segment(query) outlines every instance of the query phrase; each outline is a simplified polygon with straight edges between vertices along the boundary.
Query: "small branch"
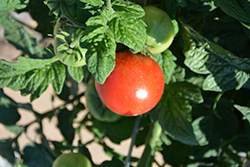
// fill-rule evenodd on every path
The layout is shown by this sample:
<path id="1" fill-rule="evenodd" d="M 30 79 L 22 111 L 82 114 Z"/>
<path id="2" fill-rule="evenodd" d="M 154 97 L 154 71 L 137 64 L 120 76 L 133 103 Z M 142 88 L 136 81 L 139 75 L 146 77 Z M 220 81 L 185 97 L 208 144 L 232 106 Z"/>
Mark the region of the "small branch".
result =
<path id="1" fill-rule="evenodd" d="M 112 8 L 112 5 L 111 0 L 107 0 L 107 8 Z"/>
<path id="2" fill-rule="evenodd" d="M 140 122 L 142 115 L 138 115 L 140 116 L 137 116 L 133 130 L 132 137 L 132 139 L 129 150 L 128 155 L 127 155 L 124 167 L 129 167 L 130 165 L 131 155 L 133 147 L 135 143 L 139 127 L 140 123 Z"/>
<path id="3" fill-rule="evenodd" d="M 137 167 L 145 167 L 149 166 L 150 161 L 151 159 L 154 155 L 155 151 L 155 147 L 160 144 L 160 136 L 162 132 L 162 130 L 161 126 L 157 120 L 156 122 L 152 123 L 152 124 L 148 133 L 148 136 L 145 144 L 146 146 L 140 159 L 138 163 Z"/>

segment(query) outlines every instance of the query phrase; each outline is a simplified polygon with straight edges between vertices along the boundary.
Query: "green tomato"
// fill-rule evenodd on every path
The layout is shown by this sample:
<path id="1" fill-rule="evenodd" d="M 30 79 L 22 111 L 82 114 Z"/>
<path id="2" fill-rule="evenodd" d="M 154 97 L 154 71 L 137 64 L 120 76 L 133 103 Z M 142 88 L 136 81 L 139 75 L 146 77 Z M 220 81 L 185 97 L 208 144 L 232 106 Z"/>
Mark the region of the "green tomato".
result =
<path id="1" fill-rule="evenodd" d="M 145 15 L 142 19 L 147 25 L 147 29 L 146 34 L 147 32 L 146 41 L 146 45 L 148 46 L 148 50 L 153 54 L 161 53 L 169 47 L 173 41 L 174 37 L 174 27 L 168 14 L 162 10 L 156 7 L 152 6 L 146 6 L 145 8 L 144 6 Z"/>
<path id="2" fill-rule="evenodd" d="M 92 167 L 92 165 L 89 159 L 83 155 L 79 153 L 68 153 L 66 154 L 62 154 L 56 158 L 54 162 L 53 163 L 52 167 Z"/>
<path id="3" fill-rule="evenodd" d="M 88 83 L 87 89 L 85 93 L 86 101 L 86 106 L 92 116 L 96 119 L 100 121 L 107 122 L 114 122 L 122 118 L 122 116 L 115 113 L 110 110 L 105 106 L 104 105 L 100 99 L 96 90 L 95 86 L 95 82 L 93 80 Z"/>
<path id="4" fill-rule="evenodd" d="M 66 27 L 60 28 L 60 24 L 58 23 L 57 23 L 54 28 L 54 32 L 55 36 L 54 41 L 54 51 L 59 60 L 66 65 L 73 66 L 84 66 L 86 63 L 85 54 L 87 51 L 87 49 L 81 47 L 80 44 L 80 39 L 84 31 L 80 28 L 72 27 Z"/>

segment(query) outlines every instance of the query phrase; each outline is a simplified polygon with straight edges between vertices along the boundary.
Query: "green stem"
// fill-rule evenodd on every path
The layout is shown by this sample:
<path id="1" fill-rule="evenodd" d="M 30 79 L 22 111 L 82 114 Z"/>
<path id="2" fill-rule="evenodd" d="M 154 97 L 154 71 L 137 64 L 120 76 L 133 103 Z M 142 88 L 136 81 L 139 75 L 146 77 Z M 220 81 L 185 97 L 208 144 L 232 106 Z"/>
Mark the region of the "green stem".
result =
<path id="1" fill-rule="evenodd" d="M 140 122 L 142 115 L 138 115 L 140 116 L 137 116 L 134 127 L 132 135 L 132 139 L 129 150 L 128 155 L 127 155 L 124 167 L 129 167 L 130 165 L 131 156 L 133 147 L 135 143 L 139 127 L 140 123 Z"/>
<path id="2" fill-rule="evenodd" d="M 107 0 L 107 8 L 110 8 L 108 9 L 112 8 L 112 5 L 111 0 Z"/>
<path id="3" fill-rule="evenodd" d="M 155 152 L 155 148 L 158 144 L 160 141 L 160 136 L 162 132 L 162 130 L 161 126 L 157 120 L 155 123 L 153 123 L 149 131 L 146 143 L 146 146 L 138 164 L 137 167 L 145 167 L 149 166 L 150 161 L 151 157 L 153 157 Z"/>
<path id="4" fill-rule="evenodd" d="M 222 93 L 219 93 L 215 99 L 215 101 L 213 105 L 213 110 L 216 116 L 220 119 L 222 119 L 222 118 L 218 113 L 216 109 L 217 107 L 217 105 L 219 101 L 224 93 L 225 92 L 220 92 Z"/>

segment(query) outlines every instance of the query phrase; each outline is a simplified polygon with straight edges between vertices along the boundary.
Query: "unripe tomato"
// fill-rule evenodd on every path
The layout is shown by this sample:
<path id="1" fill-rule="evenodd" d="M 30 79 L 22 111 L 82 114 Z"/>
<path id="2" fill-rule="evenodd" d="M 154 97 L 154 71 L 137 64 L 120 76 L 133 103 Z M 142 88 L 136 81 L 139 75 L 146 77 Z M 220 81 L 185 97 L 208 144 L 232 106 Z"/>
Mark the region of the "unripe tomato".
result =
<path id="1" fill-rule="evenodd" d="M 110 110 L 106 107 L 104 105 L 100 99 L 98 95 L 95 87 L 95 83 L 94 81 L 90 81 L 87 86 L 87 89 L 85 93 L 86 102 L 86 106 L 92 116 L 96 119 L 100 121 L 107 122 L 114 122 L 122 118 L 122 116 L 115 113 Z"/>
<path id="2" fill-rule="evenodd" d="M 146 34 L 147 32 L 146 40 L 146 44 L 148 47 L 147 49 L 153 54 L 161 53 L 169 47 L 173 41 L 174 37 L 174 28 L 170 18 L 167 13 L 160 9 L 156 7 L 152 6 L 146 6 L 145 8 L 144 6 L 145 15 L 142 19 L 147 25 L 147 29 Z"/>
<path id="3" fill-rule="evenodd" d="M 122 52 L 116 54 L 116 63 L 115 68 L 103 84 L 101 84 L 95 81 L 97 91 L 100 98 L 105 105 L 112 111 L 118 114 L 126 116 L 134 116 L 142 114 L 147 112 L 151 110 L 159 101 L 163 93 L 164 87 L 164 78 L 163 73 L 160 67 L 154 60 L 149 57 L 143 55 L 128 53 L 130 52 Z"/>
<path id="4" fill-rule="evenodd" d="M 54 41 L 54 50 L 55 54 L 61 62 L 67 65 L 72 66 L 84 66 L 86 63 L 85 54 L 87 51 L 87 49 L 81 47 L 80 44 L 80 38 L 82 35 L 84 31 L 80 28 L 70 27 L 64 27 L 60 28 L 60 24 L 58 23 L 57 23 L 54 28 L 54 32 L 55 36 Z"/>
<path id="5" fill-rule="evenodd" d="M 67 154 L 62 154 L 56 158 L 54 162 L 53 163 L 52 167 L 92 167 L 92 165 L 89 159 L 83 155 L 79 153 L 65 153 Z"/>

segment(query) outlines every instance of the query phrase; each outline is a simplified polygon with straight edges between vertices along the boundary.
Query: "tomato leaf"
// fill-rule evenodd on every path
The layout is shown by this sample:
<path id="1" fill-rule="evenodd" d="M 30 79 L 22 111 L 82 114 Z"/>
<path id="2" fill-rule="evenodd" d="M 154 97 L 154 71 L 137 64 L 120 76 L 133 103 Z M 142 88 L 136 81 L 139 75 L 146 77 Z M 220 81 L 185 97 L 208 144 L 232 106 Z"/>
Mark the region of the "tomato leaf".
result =
<path id="1" fill-rule="evenodd" d="M 250 108 L 248 107 L 238 105 L 234 105 L 234 107 L 242 113 L 244 119 L 247 119 L 249 122 L 250 124 Z"/>
<path id="2" fill-rule="evenodd" d="M 14 151 L 12 147 L 12 145 L 13 141 L 9 139 L 10 140 L 0 140 L 0 158 L 1 166 L 8 167 L 12 167 L 14 165 L 15 161 Z"/>
<path id="3" fill-rule="evenodd" d="M 105 3 L 101 0 L 80 0 L 80 2 L 88 3 L 89 4 L 93 6 L 100 6 L 104 4 Z"/>
<path id="4" fill-rule="evenodd" d="M 83 66 L 77 67 L 71 66 L 67 66 L 68 71 L 70 75 L 73 79 L 79 83 L 83 80 L 84 76 L 85 67 Z"/>
<path id="5" fill-rule="evenodd" d="M 165 86 L 165 90 L 163 94 L 162 98 L 155 108 L 152 110 L 150 115 L 153 120 L 158 120 L 161 125 L 163 129 L 168 135 L 174 139 L 189 145 L 197 145 L 198 143 L 195 137 L 192 126 L 190 122 L 191 118 L 191 112 L 192 108 L 189 102 L 199 103 L 203 102 L 203 99 L 200 90 L 195 86 L 189 83 L 185 82 L 176 82 Z"/>
<path id="6" fill-rule="evenodd" d="M 116 122 L 110 123 L 102 122 L 94 119 L 93 121 L 93 125 L 91 127 L 87 127 L 98 136 L 100 137 L 107 136 L 111 141 L 115 143 L 120 144 L 120 142 L 130 137 L 133 129 L 134 121 L 136 119 L 132 118 L 122 118 L 122 119 Z"/>
<path id="7" fill-rule="evenodd" d="M 17 135 L 20 135 L 18 134 L 22 133 L 23 130 L 21 126 L 17 125 L 4 125 L 5 129 Z"/>
<path id="8" fill-rule="evenodd" d="M 100 15 L 98 16 L 92 17 L 86 22 L 87 28 L 81 40 L 81 45 L 89 50 L 86 53 L 86 61 L 89 71 L 93 74 L 95 78 L 99 83 L 103 83 L 112 71 L 114 69 L 115 63 L 116 45 L 113 34 L 109 29 L 106 24 L 107 24 L 107 20 L 104 16 Z"/>
<path id="9" fill-rule="evenodd" d="M 9 11 L 17 9 L 22 9 L 26 7 L 29 1 L 30 0 L 10 0 L 12 1 L 8 0 L 1 0 L 0 3 L 0 11 Z"/>
<path id="10" fill-rule="evenodd" d="M 74 138 L 75 132 L 73 125 L 74 113 L 71 111 L 66 110 L 68 109 L 61 109 L 59 113 L 57 119 L 58 117 L 58 125 L 57 125 L 61 132 L 67 142 L 71 144 L 72 143 Z"/>
<path id="11" fill-rule="evenodd" d="M 34 59 L 22 57 L 17 57 L 21 62 L 10 62 L 3 60 L 0 61 L 0 87 L 7 87 L 15 91 L 20 90 L 22 95 L 26 95 L 31 94 L 30 100 L 32 101 L 39 97 L 47 88 L 51 84 L 52 84 L 57 94 L 61 92 L 66 75 L 65 74 L 65 68 L 63 64 L 59 62 L 55 58 L 49 59 Z"/>
<path id="12" fill-rule="evenodd" d="M 206 135 L 202 130 L 200 126 L 201 123 L 204 119 L 204 117 L 200 117 L 196 119 L 192 122 L 192 127 L 193 127 L 196 138 L 199 144 L 199 145 L 203 146 L 208 144 L 209 142 L 206 137 Z"/>
<path id="13" fill-rule="evenodd" d="M 44 145 L 45 144 L 30 143 L 26 145 L 23 151 L 24 152 L 23 161 L 24 164 L 30 167 L 32 166 L 41 167 L 47 167 L 52 166 L 53 161 L 54 159 L 50 156 L 51 154 Z"/>
<path id="14" fill-rule="evenodd" d="M 138 5 L 128 2 L 119 3 L 116 1 L 112 4 L 113 6 L 112 7 L 115 12 L 114 14 L 118 16 L 114 18 L 109 22 L 109 26 L 113 33 L 117 42 L 122 43 L 137 52 L 141 51 L 141 50 L 144 45 L 146 41 L 146 25 L 140 18 L 144 16 L 144 10 Z"/>
<path id="15" fill-rule="evenodd" d="M 111 161 L 105 161 L 100 165 L 97 167 L 113 167 L 124 166 L 123 162 L 116 157 L 114 156 Z"/>
<path id="16" fill-rule="evenodd" d="M 2 89 L 0 89 L 0 122 L 6 125 L 14 125 L 20 118 L 21 117 L 19 113 L 18 112 L 17 108 L 17 103 L 3 93 Z"/>
<path id="17" fill-rule="evenodd" d="M 115 1 L 112 3 L 112 7 L 116 13 L 125 18 L 140 18 L 144 16 L 145 14 L 144 10 L 143 9 L 140 5 L 127 1 Z"/>
<path id="18" fill-rule="evenodd" d="M 5 31 L 4 30 L 5 39 L 7 40 L 18 49 L 22 50 L 24 53 L 29 55 L 29 57 L 34 58 L 51 58 L 52 56 L 52 54 L 48 51 L 41 47 L 39 45 L 35 37 L 31 35 L 26 31 L 21 23 L 16 20 L 7 12 L 0 12 L 0 25 L 3 26 Z"/>
<path id="19" fill-rule="evenodd" d="M 174 61 L 177 60 L 175 56 L 173 55 L 171 51 L 167 49 L 167 50 L 160 54 L 155 54 L 157 55 L 153 56 L 153 59 L 161 66 L 164 76 L 165 83 L 168 84 L 170 82 L 172 75 L 173 74 L 176 67 L 176 65 Z"/>
<path id="20" fill-rule="evenodd" d="M 227 1 L 221 0 L 215 0 L 216 5 L 218 6 L 226 13 L 230 16 L 240 21 L 245 22 L 250 22 L 250 13 L 248 8 L 249 6 L 249 1 L 243 0 L 231 0 Z"/>
<path id="21" fill-rule="evenodd" d="M 29 13 L 32 17 L 38 24 L 35 30 L 41 33 L 45 39 L 48 35 L 53 33 L 53 30 L 54 24 L 50 24 L 55 21 L 53 20 L 55 19 L 54 15 L 48 15 L 48 14 L 50 10 L 48 7 L 49 6 L 44 5 L 44 0 L 39 0 L 33 1 L 31 0 L 28 4 L 26 8 L 24 10 L 29 12 Z"/>
<path id="22" fill-rule="evenodd" d="M 122 19 L 119 17 L 117 17 L 110 21 L 109 25 L 111 29 L 115 36 L 116 41 L 122 43 L 137 52 L 141 51 L 141 50 L 144 45 L 146 41 L 146 31 L 145 24 L 142 20 L 138 19 L 126 18 L 128 19 Z"/>
<path id="23" fill-rule="evenodd" d="M 186 27 L 187 32 L 188 30 L 187 45 L 185 45 L 189 47 L 184 50 L 185 57 L 185 65 L 189 67 L 193 71 L 199 74 L 208 74 L 203 84 L 203 90 L 217 91 L 219 92 L 234 89 L 239 89 L 249 80 L 249 75 L 248 71 L 250 70 L 250 60 L 246 59 L 241 59 L 237 57 L 228 51 L 224 49 L 218 45 L 209 41 L 197 33 L 193 30 Z"/>

